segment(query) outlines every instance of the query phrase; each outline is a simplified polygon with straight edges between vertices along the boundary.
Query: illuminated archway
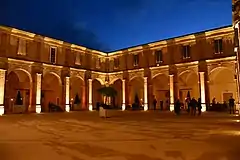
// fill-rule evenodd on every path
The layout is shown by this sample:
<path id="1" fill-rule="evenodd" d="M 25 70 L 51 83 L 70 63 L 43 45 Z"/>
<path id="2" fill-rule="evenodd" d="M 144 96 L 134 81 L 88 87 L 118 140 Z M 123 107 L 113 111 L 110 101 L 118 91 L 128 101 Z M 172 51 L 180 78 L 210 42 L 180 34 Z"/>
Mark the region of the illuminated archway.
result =
<path id="1" fill-rule="evenodd" d="M 60 106 L 63 110 L 65 106 L 63 105 L 62 104 L 62 85 L 60 77 L 56 74 L 52 72 L 49 72 L 44 75 L 42 82 L 42 95 L 41 102 L 42 112 L 48 112 L 49 110 L 48 106 L 50 102 L 51 103 Z"/>
<path id="2" fill-rule="evenodd" d="M 71 103 L 75 104 L 74 103 L 74 102 L 76 95 L 78 95 L 80 99 L 80 105 L 81 109 L 86 109 L 86 105 L 84 104 L 86 104 L 85 89 L 85 85 L 84 80 L 80 77 L 72 77 L 70 80 L 71 88 L 70 95 Z"/>
<path id="3" fill-rule="evenodd" d="M 144 100 L 144 79 L 141 77 L 135 77 L 131 79 L 130 80 L 128 84 L 129 94 L 130 95 L 126 98 L 129 98 L 129 102 L 131 106 L 134 102 L 135 96 L 137 95 L 139 99 L 143 104 Z"/>
<path id="4" fill-rule="evenodd" d="M 120 79 L 118 79 L 114 81 L 112 85 L 111 83 L 111 87 L 112 87 L 117 91 L 117 95 L 112 99 L 112 104 L 116 107 L 120 109 L 122 106 L 122 80 Z"/>
<path id="5" fill-rule="evenodd" d="M 153 105 L 153 98 L 155 97 L 157 101 L 157 107 L 156 107 L 157 109 L 160 108 L 160 101 L 163 101 L 163 109 L 168 109 L 169 99 L 170 95 L 169 90 L 169 77 L 167 75 L 163 74 L 158 74 L 157 76 L 153 77 L 152 82 L 153 92 L 153 96 L 154 96 L 150 102 L 151 106 Z"/>
<path id="6" fill-rule="evenodd" d="M 225 101 L 229 101 L 227 100 L 231 97 L 229 96 L 233 96 L 234 99 L 237 99 L 237 95 L 236 94 L 237 90 L 235 78 L 235 73 L 231 69 L 224 67 L 217 67 L 210 72 L 209 77 L 209 84 L 210 96 L 210 100 L 213 100 L 211 99 L 216 98 L 216 102 L 222 103 Z"/>
<path id="7" fill-rule="evenodd" d="M 179 74 L 178 79 L 179 94 L 179 98 L 181 102 L 185 102 L 185 98 L 187 97 L 188 92 L 190 93 L 190 97 L 193 98 L 197 99 L 200 98 L 199 83 L 199 77 L 197 73 L 191 70 L 187 70 Z"/>
<path id="8" fill-rule="evenodd" d="M 102 103 L 103 101 L 102 95 L 98 92 L 98 88 L 99 90 L 102 86 L 101 83 L 102 82 L 97 79 L 94 79 L 92 82 L 92 92 L 93 90 L 92 95 L 92 100 L 93 108 L 95 109 L 97 108 L 96 104 L 98 103 L 96 102 Z"/>
<path id="9" fill-rule="evenodd" d="M 26 112 L 27 112 L 31 104 L 31 91 L 32 79 L 30 74 L 28 71 L 21 69 L 17 69 L 12 71 L 7 75 L 6 86 L 5 105 L 5 112 L 8 113 L 12 113 L 13 111 L 13 107 L 15 104 L 17 93 L 19 90 L 23 102 L 23 106 L 26 108 Z"/>

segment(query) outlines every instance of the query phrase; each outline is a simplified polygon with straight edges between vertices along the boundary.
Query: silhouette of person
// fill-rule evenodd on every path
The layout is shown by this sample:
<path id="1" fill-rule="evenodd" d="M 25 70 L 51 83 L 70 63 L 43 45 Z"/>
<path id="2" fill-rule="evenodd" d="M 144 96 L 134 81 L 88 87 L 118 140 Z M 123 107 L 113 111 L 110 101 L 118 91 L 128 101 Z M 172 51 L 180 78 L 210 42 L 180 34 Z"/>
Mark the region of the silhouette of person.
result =
<path id="1" fill-rule="evenodd" d="M 197 106 L 198 108 L 198 114 L 200 117 L 202 110 L 201 112 L 202 107 L 201 102 L 201 98 L 198 98 Z"/>
<path id="2" fill-rule="evenodd" d="M 233 113 L 234 115 L 234 109 L 235 101 L 232 97 L 232 95 L 229 100 L 229 104 L 230 114 Z"/>

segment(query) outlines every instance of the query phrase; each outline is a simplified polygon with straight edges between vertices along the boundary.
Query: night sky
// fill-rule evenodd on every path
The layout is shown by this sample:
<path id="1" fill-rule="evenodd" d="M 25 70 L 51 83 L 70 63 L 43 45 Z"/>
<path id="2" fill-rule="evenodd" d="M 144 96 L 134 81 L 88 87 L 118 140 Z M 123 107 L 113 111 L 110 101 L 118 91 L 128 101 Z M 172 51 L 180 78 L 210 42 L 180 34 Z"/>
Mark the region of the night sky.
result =
<path id="1" fill-rule="evenodd" d="M 232 24 L 231 0 L 2 0 L 0 6 L 0 24 L 36 33 L 68 42 L 85 46 L 91 48 L 103 51 L 110 51 L 158 40 L 213 28 Z"/>

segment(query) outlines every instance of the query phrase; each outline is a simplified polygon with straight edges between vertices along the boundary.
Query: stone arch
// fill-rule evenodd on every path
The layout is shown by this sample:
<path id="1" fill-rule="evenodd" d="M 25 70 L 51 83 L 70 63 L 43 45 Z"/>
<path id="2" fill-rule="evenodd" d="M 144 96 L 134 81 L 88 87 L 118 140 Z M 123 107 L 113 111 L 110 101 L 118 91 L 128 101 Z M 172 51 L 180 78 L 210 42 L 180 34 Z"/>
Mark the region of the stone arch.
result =
<path id="1" fill-rule="evenodd" d="M 229 101 L 227 100 L 231 97 L 229 96 L 233 96 L 234 99 L 237 99 L 237 93 L 236 95 L 237 89 L 237 87 L 235 78 L 235 74 L 234 70 L 227 67 L 223 67 L 219 66 L 211 70 L 209 74 L 209 81 L 208 86 L 209 84 L 210 100 L 211 100 L 216 97 L 216 101 L 220 103 L 222 103 L 225 101 Z"/>
<path id="2" fill-rule="evenodd" d="M 131 78 L 128 83 L 128 89 L 129 97 L 128 95 L 130 105 L 134 103 L 134 99 L 136 94 L 142 102 L 143 104 L 144 100 L 144 78 L 139 76 L 135 76 Z"/>
<path id="3" fill-rule="evenodd" d="M 18 68 L 8 72 L 6 82 L 6 86 L 5 105 L 5 112 L 8 113 L 12 113 L 13 111 L 13 106 L 18 104 L 15 104 L 18 91 L 20 91 L 20 94 L 23 102 L 23 106 L 26 108 L 25 112 L 27 112 L 28 111 L 31 104 L 31 100 L 32 90 L 31 92 L 32 84 L 32 79 L 31 74 L 27 71 L 23 69 Z"/>
<path id="4" fill-rule="evenodd" d="M 117 78 L 110 86 L 114 88 L 117 92 L 117 94 L 112 100 L 112 104 L 117 108 L 121 108 L 122 104 L 122 91 L 123 93 L 122 88 L 122 80 L 119 78 Z"/>
<path id="5" fill-rule="evenodd" d="M 78 97 L 79 96 L 81 103 L 80 101 L 80 106 L 77 108 L 73 110 L 83 109 L 86 109 L 86 99 L 85 94 L 86 96 L 85 91 L 86 89 L 85 82 L 82 77 L 78 76 L 74 76 L 70 78 L 70 94 L 71 104 L 74 104 L 75 98 L 78 93 Z"/>
<path id="6" fill-rule="evenodd" d="M 56 74 L 58 73 L 52 72 L 48 72 L 43 75 L 43 80 L 45 76 L 50 74 L 56 77 L 57 78 L 60 85 L 62 84 L 62 81 L 60 75 Z"/>
<path id="7" fill-rule="evenodd" d="M 193 96 L 196 100 L 197 99 L 200 97 L 199 84 L 199 77 L 197 72 L 193 70 L 186 70 L 182 72 L 178 75 L 178 81 L 179 93 L 179 97 L 182 102 L 184 102 L 186 97 L 187 97 L 188 92 L 190 92 L 191 99 Z"/>
<path id="8" fill-rule="evenodd" d="M 122 79 L 118 77 L 113 79 L 108 83 L 111 85 L 115 83 L 115 82 L 119 80 L 122 81 Z"/>
<path id="9" fill-rule="evenodd" d="M 100 78 L 94 78 L 93 81 L 96 80 L 102 85 L 105 85 L 105 81 L 104 81 Z"/>
<path id="10" fill-rule="evenodd" d="M 64 110 L 64 106 L 62 100 L 62 83 L 61 79 L 59 75 L 53 72 L 48 72 L 44 74 L 42 81 L 42 90 L 41 101 L 42 111 L 44 112 L 48 112 L 49 110 L 49 106 L 48 108 L 49 103 L 52 103 L 58 106 Z M 56 83 L 57 82 L 59 83 Z"/>
<path id="11" fill-rule="evenodd" d="M 149 100 L 150 104 L 152 104 L 149 106 L 152 106 L 154 98 L 157 100 L 157 105 L 156 107 L 157 109 L 161 107 L 160 101 L 163 101 L 163 109 L 168 110 L 168 103 L 170 95 L 169 88 L 169 76 L 165 74 L 161 73 L 160 73 L 156 75 L 152 78 L 152 88 L 153 94 L 150 102 L 150 98 Z"/>
<path id="12" fill-rule="evenodd" d="M 164 75 L 162 76 L 168 76 L 166 77 L 170 76 L 164 73 L 160 72 L 160 73 L 155 74 L 157 75 L 152 76 L 152 79 L 156 78 L 156 77 Z"/>
<path id="13" fill-rule="evenodd" d="M 95 109 L 98 107 L 96 106 L 97 102 L 103 103 L 101 102 L 103 102 L 103 98 L 102 95 L 98 92 L 98 88 L 99 89 L 103 86 L 101 82 L 102 81 L 98 81 L 100 80 L 96 78 L 92 81 L 92 99 L 93 109 Z"/>

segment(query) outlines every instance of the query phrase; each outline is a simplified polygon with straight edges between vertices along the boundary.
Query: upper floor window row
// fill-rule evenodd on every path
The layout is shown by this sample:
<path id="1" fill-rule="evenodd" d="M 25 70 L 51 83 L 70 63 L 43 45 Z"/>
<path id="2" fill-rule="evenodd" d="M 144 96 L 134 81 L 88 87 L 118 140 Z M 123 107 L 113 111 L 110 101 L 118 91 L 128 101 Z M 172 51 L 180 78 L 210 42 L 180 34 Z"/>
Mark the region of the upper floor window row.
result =
<path id="1" fill-rule="evenodd" d="M 50 47 L 50 63 L 56 64 L 54 63 L 56 63 L 57 55 L 57 48 L 55 47 Z"/>
<path id="2" fill-rule="evenodd" d="M 114 58 L 114 68 L 118 68 L 120 64 L 118 56 L 117 58 Z"/>
<path id="3" fill-rule="evenodd" d="M 23 39 L 19 38 L 18 41 L 18 48 L 17 55 L 21 55 L 25 56 L 27 51 L 27 43 L 25 39 Z"/>
<path id="4" fill-rule="evenodd" d="M 214 42 L 214 48 L 215 54 L 222 54 L 223 52 L 223 40 L 221 39 L 215 39 Z"/>
<path id="5" fill-rule="evenodd" d="M 75 55 L 75 64 L 78 65 L 82 65 L 82 54 L 78 52 L 76 52 Z"/>
<path id="6" fill-rule="evenodd" d="M 164 62 L 163 61 L 163 59 L 162 50 L 159 50 L 155 51 L 155 59 L 157 64 Z"/>
<path id="7" fill-rule="evenodd" d="M 191 50 L 190 45 L 183 45 L 182 48 L 182 55 L 183 59 L 187 59 L 191 57 Z"/>
<path id="8" fill-rule="evenodd" d="M 133 57 L 133 64 L 134 66 L 138 66 L 139 64 L 139 54 L 134 54 Z"/>

